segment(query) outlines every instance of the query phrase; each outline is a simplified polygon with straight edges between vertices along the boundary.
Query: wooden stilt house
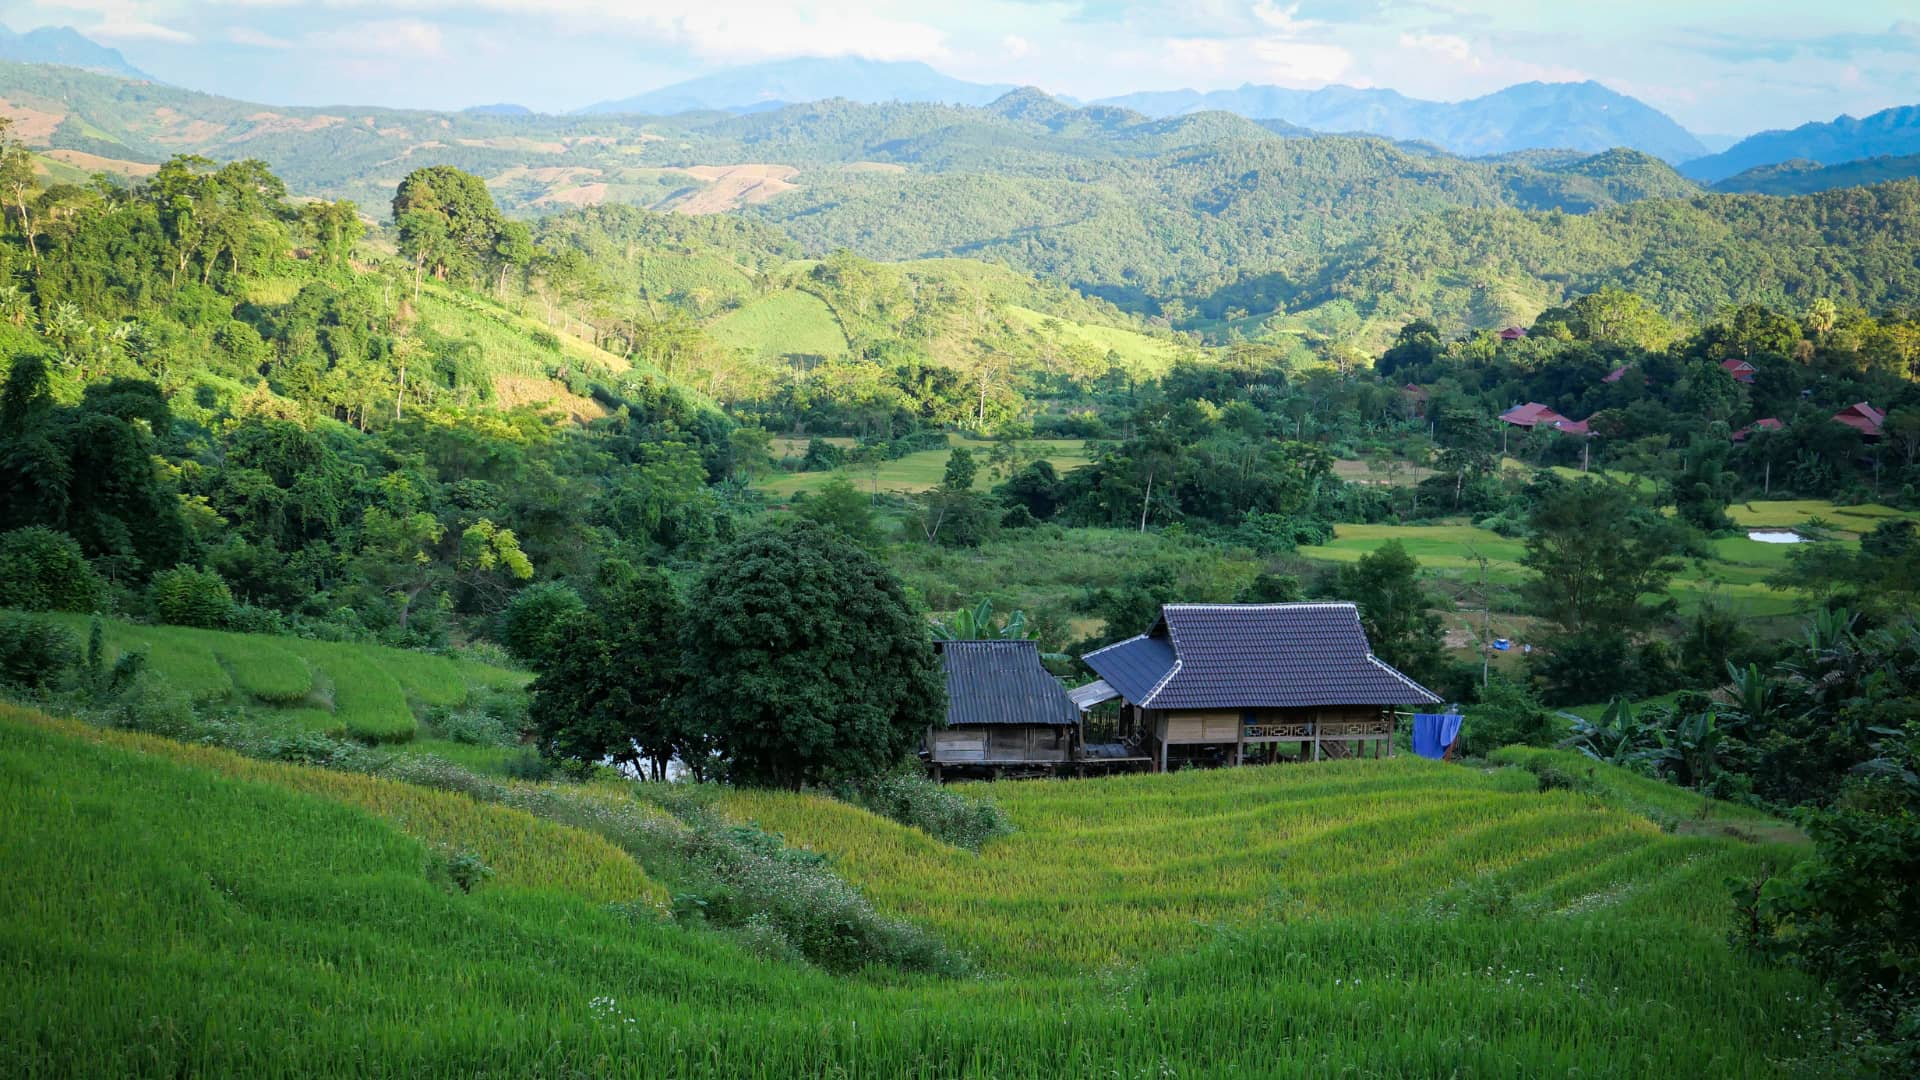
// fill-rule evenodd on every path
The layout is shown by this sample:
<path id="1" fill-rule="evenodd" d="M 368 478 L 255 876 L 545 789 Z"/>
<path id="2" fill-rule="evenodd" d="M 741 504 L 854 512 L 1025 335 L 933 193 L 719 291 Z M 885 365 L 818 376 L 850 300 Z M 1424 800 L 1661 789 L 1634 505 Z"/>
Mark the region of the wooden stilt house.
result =
<path id="1" fill-rule="evenodd" d="M 1076 762 L 1080 748 L 1081 714 L 1059 681 L 1043 667 L 1036 643 L 1025 640 L 964 640 L 934 642 L 946 675 L 949 707 L 943 723 L 929 727 L 925 742 L 925 757 L 936 778 L 950 771 L 990 775 L 1048 772 Z"/>
<path id="2" fill-rule="evenodd" d="M 1156 772 L 1184 764 L 1231 764 L 1289 756 L 1311 761 L 1331 757 L 1390 755 L 1401 707 L 1437 705 L 1442 699 L 1373 655 L 1352 603 L 1296 603 L 1263 605 L 1168 604 L 1148 631 L 1082 657 L 1101 679 L 1072 693 L 1082 709 L 1104 700 L 1121 701 L 1121 738 L 1152 759 Z"/>

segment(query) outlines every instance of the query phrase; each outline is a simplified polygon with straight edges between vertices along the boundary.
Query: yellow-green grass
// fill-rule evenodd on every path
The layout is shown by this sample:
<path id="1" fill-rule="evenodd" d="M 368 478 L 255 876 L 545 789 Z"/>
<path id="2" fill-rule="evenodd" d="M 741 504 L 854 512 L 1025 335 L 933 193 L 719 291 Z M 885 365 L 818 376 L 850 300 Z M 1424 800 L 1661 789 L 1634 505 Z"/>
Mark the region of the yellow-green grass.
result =
<path id="1" fill-rule="evenodd" d="M 978 468 L 974 488 L 983 491 L 1002 481 L 989 473 L 986 458 L 995 444 L 990 441 L 952 436 L 948 448 L 914 453 L 880 464 L 877 471 L 852 465 L 830 472 L 774 473 L 760 479 L 758 486 L 775 498 L 791 498 L 796 492 L 817 490 L 833 477 L 842 477 L 862 490 L 915 493 L 933 488 L 941 483 L 953 447 L 966 447 L 974 454 Z M 1059 473 L 1089 463 L 1084 441 L 1068 439 L 1023 440 L 1021 444 L 1033 457 L 1049 461 Z"/>
<path id="2" fill-rule="evenodd" d="M 1525 542 L 1469 525 L 1339 524 L 1328 544 L 1300 548 L 1302 557 L 1326 562 L 1354 562 L 1390 540 L 1399 540 L 1427 571 L 1438 577 L 1465 584 L 1477 584 L 1481 571 L 1475 552 L 1487 558 L 1486 576 L 1489 583 L 1511 586 L 1526 580 L 1530 573 L 1521 563 Z M 1710 600 L 1751 616 L 1785 615 L 1806 608 L 1806 597 L 1793 591 L 1772 589 L 1765 582 L 1783 558 L 1761 549 L 1769 546 L 1742 539 L 1720 548 L 1727 557 L 1707 562 L 1688 561 L 1672 581 L 1670 592 L 1687 612 Z"/>
<path id="3" fill-rule="evenodd" d="M 1050 333 L 1063 343 L 1091 347 L 1103 354 L 1117 354 L 1122 366 L 1136 377 L 1155 378 L 1165 374 L 1183 352 L 1176 343 L 1123 328 L 1085 323 L 1050 315 L 1018 305 L 1008 305 L 1005 310 L 1011 321 L 1043 335 Z M 1056 329 L 1049 330 L 1049 320 Z"/>
<path id="4" fill-rule="evenodd" d="M 1517 766 L 1573 784 L 1578 791 L 1599 797 L 1607 804 L 1632 810 L 1679 832 L 1718 832 L 1738 837 L 1764 837 L 1804 844 L 1804 837 L 1782 821 L 1758 809 L 1712 798 L 1591 758 L 1576 751 L 1512 746 L 1496 750 L 1490 758 L 1497 763 Z"/>
<path id="5" fill-rule="evenodd" d="M 103 639 L 111 658 L 130 651 L 145 651 L 149 665 L 175 687 L 202 701 L 232 704 L 306 728 L 382 742 L 400 742 L 414 737 L 418 715 L 431 707 L 461 705 L 477 687 L 502 688 L 525 684 L 527 675 L 474 661 L 384 647 L 103 620 Z M 47 615 L 83 639 L 90 630 L 88 616 Z"/>
<path id="6" fill-rule="evenodd" d="M 1196 947 L 1216 924 L 1247 925 L 1270 919 L 1382 918 L 1455 902 L 1458 891 L 1499 887 L 1547 915 L 1564 912 L 1572 897 L 1615 887 L 1655 888 L 1697 862 L 1732 874 L 1795 856 L 1797 849 L 1759 851 L 1741 843 L 1669 835 L 1641 814 L 1597 804 L 1591 794 L 1540 790 L 1529 772 L 1493 773 L 1405 757 L 1059 783 L 1002 782 L 980 790 L 1006 810 L 1017 830 L 974 855 L 821 795 L 737 791 L 722 801 L 727 814 L 785 835 L 789 842 L 826 853 L 883 908 L 923 923 L 999 968 L 1032 971 L 1089 970 Z M 1681 891 L 1663 917 L 1707 930 L 1725 925 L 1725 896 L 1689 897 Z M 1630 855 L 1643 870 L 1614 879 L 1603 868 Z"/>
<path id="7" fill-rule="evenodd" d="M 1759 965 L 1724 944 L 1725 875 L 1791 861 L 1792 848 L 1653 834 L 1582 796 L 1545 795 L 1469 770 L 1379 770 L 1385 786 L 1268 792 L 1260 777 L 1221 772 L 1118 782 L 1032 785 L 1015 813 L 1027 829 L 1061 828 L 1058 839 L 1033 838 L 1010 878 L 938 870 L 923 886 L 948 892 L 942 908 L 994 925 L 992 956 L 1024 936 L 1043 955 L 1083 921 L 1152 931 L 1154 958 L 1136 964 L 957 980 L 882 974 L 842 978 L 746 953 L 719 936 L 657 921 L 650 902 L 608 904 L 613 879 L 584 871 L 609 856 L 557 829 L 534 847 L 564 849 L 576 876 L 552 881 L 535 855 L 465 893 L 432 869 L 447 850 L 474 851 L 495 829 L 456 800 L 443 841 L 408 835 L 412 795 L 371 812 L 351 796 L 387 789 L 352 777 L 345 792 L 290 766 L 255 771 L 207 749 L 180 758 L 149 740 L 109 741 L 0 715 L 0 970 L 0 1058 L 24 1076 L 305 1075 L 777 1077 L 1267 1075 L 1790 1076 L 1817 1044 L 1822 1001 L 1804 976 Z M 888 859 L 938 866 L 958 854 L 875 818 L 831 812 L 816 827 L 878 846 L 842 869 Z M 1265 871 L 1263 918 L 1194 925 L 1247 901 L 1211 890 L 1223 876 L 1209 858 Z M 1456 881 L 1503 860 L 1522 904 Z M 1363 779 L 1333 766 L 1316 783 Z"/>
<path id="8" fill-rule="evenodd" d="M 797 290 L 784 290 L 756 299 L 708 324 L 709 333 L 723 345 L 745 351 L 756 357 L 767 358 L 798 354 L 837 357 L 846 355 L 848 348 L 845 332 L 830 308 L 817 296 Z"/>
<path id="9" fill-rule="evenodd" d="M 1812 518 L 1822 518 L 1844 536 L 1854 537 L 1873 530 L 1881 521 L 1897 518 L 1920 519 L 1920 515 L 1877 504 L 1841 506 L 1826 500 L 1798 499 L 1794 500 L 1759 500 L 1732 504 L 1726 512 L 1739 527 L 1750 529 L 1770 528 L 1783 529 L 1797 527 Z M 1772 545 L 1783 549 L 1792 545 Z"/>
<path id="10" fill-rule="evenodd" d="M 155 756 L 234 779 L 266 784 L 357 808 L 389 822 L 408 835 L 446 853 L 469 852 L 478 857 L 499 883 L 529 888 L 554 888 L 609 903 L 647 903 L 664 911 L 668 897 L 663 887 L 650 879 L 628 854 L 597 834 L 552 823 L 522 811 L 476 801 L 467 796 L 369 776 L 248 758 L 222 749 L 130 732 L 104 730 L 74 721 L 55 720 L 17 708 L 0 705 L 0 721 L 30 724 L 61 736 Z"/>

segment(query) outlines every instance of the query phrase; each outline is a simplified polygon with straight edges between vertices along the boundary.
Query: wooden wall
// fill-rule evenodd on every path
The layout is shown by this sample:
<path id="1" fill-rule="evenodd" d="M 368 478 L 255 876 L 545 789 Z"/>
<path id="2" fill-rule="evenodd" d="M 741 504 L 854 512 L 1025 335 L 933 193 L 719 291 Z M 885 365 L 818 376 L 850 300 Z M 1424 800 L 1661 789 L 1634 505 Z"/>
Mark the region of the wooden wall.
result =
<path id="1" fill-rule="evenodd" d="M 1071 760 L 1073 741 L 1071 727 L 1044 725 L 1002 725 L 962 726 L 930 729 L 928 747 L 930 761 L 939 764 L 1013 763 L 1024 762 L 1063 762 Z"/>

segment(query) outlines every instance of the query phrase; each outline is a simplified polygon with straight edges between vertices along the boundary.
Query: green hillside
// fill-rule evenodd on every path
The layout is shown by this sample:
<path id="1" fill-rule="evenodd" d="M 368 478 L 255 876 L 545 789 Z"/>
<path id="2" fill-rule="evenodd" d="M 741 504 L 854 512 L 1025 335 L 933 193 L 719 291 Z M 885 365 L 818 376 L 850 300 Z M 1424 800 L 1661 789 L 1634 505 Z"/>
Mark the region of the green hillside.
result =
<path id="1" fill-rule="evenodd" d="M 204 707 L 240 709 L 258 722 L 388 743 L 410 742 L 431 711 L 458 708 L 485 691 L 522 688 L 526 675 L 476 661 L 375 646 L 102 620 L 109 663 L 130 651 L 145 654 L 149 668 Z M 83 616 L 47 615 L 84 639 L 90 622 Z"/>
<path id="2" fill-rule="evenodd" d="M 731 796 L 725 806 L 825 852 L 880 903 L 976 950 L 986 974 L 969 979 L 865 973 L 845 976 L 744 952 L 735 940 L 660 917 L 657 888 L 623 850 L 584 830 L 422 789 L 249 762 L 221 752 L 53 723 L 13 709 L 0 718 L 0 848 L 7 862 L 0 947 L 16 978 L 4 999 L 0 1051 L 37 1074 L 326 1073 L 372 1069 L 434 1076 L 488 1072 L 698 1076 L 1068 1075 L 1095 1061 L 1130 1072 L 1192 1061 L 1230 1072 L 1313 1071 L 1335 1062 L 1389 1075 L 1451 1070 L 1601 1075 L 1788 1075 L 1819 1041 L 1804 979 L 1742 959 L 1724 945 L 1720 880 L 1797 858 L 1792 846 L 1670 834 L 1590 793 L 1543 792 L 1525 770 L 1484 773 L 1410 760 L 995 788 L 1020 830 L 974 857 L 842 805 L 802 796 Z M 469 857 L 493 868 L 485 878 L 458 869 Z"/>
<path id="3" fill-rule="evenodd" d="M 708 329 L 723 346 L 743 350 L 762 360 L 791 355 L 809 355 L 830 359 L 846 356 L 848 346 L 847 339 L 831 309 L 818 297 L 805 292 L 787 291 L 756 299 L 714 321 Z"/>

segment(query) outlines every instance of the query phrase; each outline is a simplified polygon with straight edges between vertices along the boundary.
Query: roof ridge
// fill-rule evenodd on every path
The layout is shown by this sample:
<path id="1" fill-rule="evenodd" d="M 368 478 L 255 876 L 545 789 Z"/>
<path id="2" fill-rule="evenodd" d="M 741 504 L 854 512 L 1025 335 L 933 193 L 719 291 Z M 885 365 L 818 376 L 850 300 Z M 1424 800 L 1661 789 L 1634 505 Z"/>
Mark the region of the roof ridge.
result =
<path id="1" fill-rule="evenodd" d="M 1081 656 L 1081 660 L 1088 660 L 1095 656 L 1107 651 L 1147 637 L 1147 634 L 1137 634 L 1132 637 L 1117 641 Z"/>
<path id="2" fill-rule="evenodd" d="M 1398 679 L 1410 688 L 1420 692 L 1433 699 L 1436 704 L 1442 700 L 1429 689 L 1416 682 L 1393 666 L 1369 652 L 1366 658 L 1372 663 Z"/>
<path id="3" fill-rule="evenodd" d="M 1142 707 L 1150 707 L 1152 701 L 1182 669 L 1183 663 L 1176 652 L 1175 661 L 1168 671 L 1138 704 Z"/>
<path id="4" fill-rule="evenodd" d="M 1338 608 L 1357 608 L 1356 602 L 1347 601 L 1300 601 L 1298 602 L 1285 602 L 1250 604 L 1193 602 L 1170 602 L 1162 605 L 1163 609 L 1174 608 L 1185 610 L 1197 609 L 1224 610 Z"/>

